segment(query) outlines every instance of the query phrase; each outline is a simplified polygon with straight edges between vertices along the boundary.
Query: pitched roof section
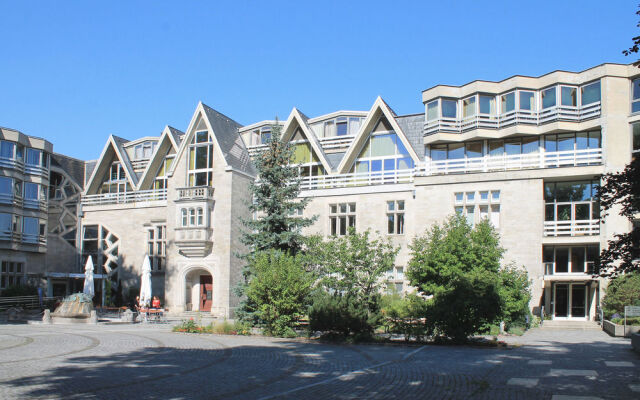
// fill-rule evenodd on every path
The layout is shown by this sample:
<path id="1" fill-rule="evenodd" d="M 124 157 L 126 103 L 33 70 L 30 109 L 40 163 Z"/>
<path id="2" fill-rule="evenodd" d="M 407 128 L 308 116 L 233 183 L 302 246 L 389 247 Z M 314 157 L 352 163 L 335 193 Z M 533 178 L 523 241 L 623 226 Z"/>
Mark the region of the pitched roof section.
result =
<path id="1" fill-rule="evenodd" d="M 149 160 L 145 169 L 142 173 L 139 180 L 138 190 L 145 190 L 150 189 L 156 177 L 156 173 L 161 164 L 164 160 L 168 151 L 172 148 L 177 152 L 180 143 L 176 141 L 176 136 L 178 136 L 178 132 L 184 135 L 184 134 L 176 129 L 169 126 L 166 126 L 161 135 L 158 141 L 154 151 Z"/>
<path id="2" fill-rule="evenodd" d="M 314 152 L 318 157 L 323 166 L 327 172 L 332 171 L 332 166 L 328 161 L 326 156 L 314 133 L 311 130 L 307 123 L 308 117 L 307 117 L 294 107 L 289 116 L 285 124 L 282 139 L 283 142 L 289 142 L 295 133 L 297 127 L 300 127 L 303 134 L 309 142 Z"/>
<path id="3" fill-rule="evenodd" d="M 174 142 L 176 145 L 176 149 L 178 148 L 180 144 L 183 137 L 184 137 L 185 133 L 177 129 L 170 126 L 168 126 L 164 129 L 168 129 L 172 137 Z"/>
<path id="4" fill-rule="evenodd" d="M 425 119 L 424 113 L 404 116 L 396 117 L 396 121 L 401 128 L 414 150 L 417 154 L 421 161 L 424 161 L 424 153 L 423 130 Z"/>
<path id="5" fill-rule="evenodd" d="M 197 124 L 201 118 L 211 132 L 215 144 L 222 154 L 226 166 L 253 176 L 256 174 L 248 152 L 237 130 L 243 126 L 199 101 L 185 135 L 182 138 L 176 157 L 176 162 L 173 163 L 169 175 L 174 173 L 178 160 L 182 157 L 195 132 Z"/>
<path id="6" fill-rule="evenodd" d="M 74 158 L 56 153 L 52 153 L 51 158 L 51 168 L 56 167 L 66 172 L 69 176 L 80 189 L 81 190 L 84 186 L 84 180 L 85 162 Z"/>
<path id="7" fill-rule="evenodd" d="M 402 141 L 415 163 L 420 163 L 420 158 L 416 152 L 413 145 L 408 139 L 406 135 L 396 120 L 396 116 L 392 109 L 378 96 L 355 137 L 350 147 L 345 154 L 337 169 L 337 173 L 347 173 L 349 169 L 353 164 L 357 156 L 361 150 L 378 120 L 382 116 L 386 117 L 391 126 L 398 136 Z"/>
<path id="8" fill-rule="evenodd" d="M 110 167 L 113 157 L 117 158 L 123 167 L 128 180 L 132 188 L 137 188 L 138 178 L 134 172 L 128 157 L 122 146 L 128 142 L 127 140 L 113 135 L 110 135 L 100 156 L 95 167 L 92 172 L 90 177 L 85 186 L 85 194 L 95 194 L 101 181 L 98 181 L 98 177 L 103 177 Z"/>

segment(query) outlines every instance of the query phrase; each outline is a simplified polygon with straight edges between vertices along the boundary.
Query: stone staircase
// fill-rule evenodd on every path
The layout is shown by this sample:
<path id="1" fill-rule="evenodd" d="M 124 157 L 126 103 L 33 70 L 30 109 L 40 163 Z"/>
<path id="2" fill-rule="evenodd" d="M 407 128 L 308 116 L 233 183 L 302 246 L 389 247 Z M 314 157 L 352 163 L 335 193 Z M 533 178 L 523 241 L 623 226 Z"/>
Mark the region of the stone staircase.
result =
<path id="1" fill-rule="evenodd" d="M 543 329 L 566 329 L 589 330 L 593 329 L 602 330 L 601 326 L 595 321 L 580 321 L 558 320 L 545 320 L 540 328 Z"/>
<path id="2" fill-rule="evenodd" d="M 208 312 L 188 311 L 184 311 L 179 314 L 169 315 L 167 316 L 167 320 L 171 322 L 180 322 L 184 320 L 192 319 L 195 321 L 199 320 L 201 324 L 206 325 L 212 322 L 222 321 L 222 319 L 213 316 Z"/>

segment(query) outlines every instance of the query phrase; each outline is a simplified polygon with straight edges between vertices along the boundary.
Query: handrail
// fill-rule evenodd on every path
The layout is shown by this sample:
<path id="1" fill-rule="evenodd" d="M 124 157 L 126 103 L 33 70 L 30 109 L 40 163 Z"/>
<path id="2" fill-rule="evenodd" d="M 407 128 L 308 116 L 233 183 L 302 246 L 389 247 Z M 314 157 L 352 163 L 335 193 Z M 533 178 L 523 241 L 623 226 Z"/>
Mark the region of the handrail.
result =
<path id="1" fill-rule="evenodd" d="M 155 201 L 167 199 L 167 189 L 156 189 L 152 190 L 147 190 L 119 193 L 109 193 L 90 195 L 86 195 L 82 197 L 82 204 L 87 206 L 94 205 L 120 204 Z"/>
<path id="2" fill-rule="evenodd" d="M 214 188 L 209 186 L 195 186 L 193 187 L 186 187 L 177 189 L 178 195 L 177 200 L 208 200 L 213 198 Z"/>
<path id="3" fill-rule="evenodd" d="M 544 236 L 578 236 L 599 235 L 599 219 L 590 219 L 588 220 L 579 220 L 557 221 L 544 221 Z"/>
<path id="4" fill-rule="evenodd" d="M 402 183 L 408 183 L 413 182 L 415 171 L 414 169 L 399 170 L 353 173 L 330 175 L 323 175 L 300 178 L 300 189 L 305 190 L 333 188 L 363 186 Z"/>

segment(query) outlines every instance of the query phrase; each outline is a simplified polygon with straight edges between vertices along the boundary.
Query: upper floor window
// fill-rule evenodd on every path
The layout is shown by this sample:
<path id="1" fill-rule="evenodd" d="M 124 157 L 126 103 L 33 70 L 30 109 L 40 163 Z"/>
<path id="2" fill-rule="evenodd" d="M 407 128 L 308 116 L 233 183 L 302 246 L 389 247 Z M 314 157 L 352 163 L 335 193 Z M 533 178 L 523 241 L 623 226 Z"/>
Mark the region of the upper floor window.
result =
<path id="1" fill-rule="evenodd" d="M 561 106 L 569 106 L 576 107 L 578 104 L 577 92 L 577 88 L 569 86 L 561 86 Z"/>
<path id="2" fill-rule="evenodd" d="M 404 224 L 405 200 L 399 200 L 397 201 L 387 201 L 387 234 L 404 234 Z"/>
<path id="3" fill-rule="evenodd" d="M 495 96 L 483 95 L 479 95 L 478 100 L 479 114 L 490 115 L 496 115 L 495 103 L 496 104 Z"/>
<path id="4" fill-rule="evenodd" d="M 503 114 L 514 111 L 515 109 L 515 92 L 511 92 L 503 95 L 500 97 L 501 101 L 500 103 L 501 107 L 501 113 Z"/>
<path id="5" fill-rule="evenodd" d="M 309 142 L 307 140 L 294 144 L 294 151 L 291 163 L 298 166 L 299 173 L 300 177 L 325 175 L 325 171 L 319 159 L 313 150 Z"/>
<path id="6" fill-rule="evenodd" d="M 535 92 L 531 91 L 519 91 L 519 109 L 525 111 L 536 111 L 535 100 Z"/>
<path id="7" fill-rule="evenodd" d="M 381 119 L 369 138 L 354 165 L 354 172 L 360 173 L 390 171 L 395 170 L 410 169 L 414 167 L 414 163 L 402 141 L 398 135 L 394 132 L 385 119 Z"/>
<path id="8" fill-rule="evenodd" d="M 633 156 L 638 156 L 636 155 L 640 153 L 640 123 L 636 123 L 632 125 L 632 152 Z"/>
<path id="9" fill-rule="evenodd" d="M 556 88 L 555 86 L 544 90 L 542 90 L 541 95 L 542 109 L 544 109 L 556 106 Z"/>
<path id="10" fill-rule="evenodd" d="M 162 162 L 160 166 L 154 182 L 154 189 L 158 190 L 161 189 L 166 189 L 168 186 L 168 181 L 167 174 L 171 166 L 175 156 L 167 156 Z"/>
<path id="11" fill-rule="evenodd" d="M 204 226 L 204 211 L 202 207 L 193 207 L 189 208 L 181 208 L 181 227 L 193 227 Z"/>
<path id="12" fill-rule="evenodd" d="M 332 137 L 339 136 L 356 135 L 360 128 L 361 124 L 363 118 L 354 116 L 341 116 L 336 118 L 313 124 L 312 129 L 318 137 Z"/>
<path id="13" fill-rule="evenodd" d="M 188 186 L 212 186 L 213 150 L 213 141 L 208 131 L 196 131 L 189 148 Z"/>
<path id="14" fill-rule="evenodd" d="M 35 166 L 48 167 L 48 154 L 36 149 L 30 148 L 26 148 L 26 153 L 25 164 L 28 165 Z"/>
<path id="15" fill-rule="evenodd" d="M 554 221 L 595 220 L 599 219 L 599 207 L 596 201 L 596 194 L 599 183 L 596 181 L 574 181 L 572 182 L 545 182 L 544 187 L 545 211 L 545 221 Z"/>
<path id="16" fill-rule="evenodd" d="M 426 117 L 427 121 L 430 121 L 435 120 L 439 118 L 439 100 L 436 100 L 431 102 L 427 103 L 427 108 Z"/>
<path id="17" fill-rule="evenodd" d="M 500 224 L 500 190 L 487 190 L 477 192 L 473 191 L 463 192 L 458 192 L 454 193 L 454 211 L 458 214 L 463 215 L 469 225 L 474 226 L 478 222 L 487 219 L 493 224 L 495 228 L 499 228 Z"/>
<path id="18" fill-rule="evenodd" d="M 543 246 L 543 262 L 545 265 L 545 275 L 555 274 L 582 273 L 594 273 L 594 265 L 599 255 L 599 245 L 578 246 Z"/>
<path id="19" fill-rule="evenodd" d="M 14 155 L 15 145 L 13 142 L 6 141 L 2 140 L 4 141 L 0 141 L 0 156 L 4 158 L 14 159 Z"/>
<path id="20" fill-rule="evenodd" d="M 587 132 L 570 133 L 546 135 L 544 137 L 544 147 L 546 152 L 557 152 L 580 150 L 596 149 L 601 148 L 601 135 L 600 131 L 591 131 Z"/>
<path id="21" fill-rule="evenodd" d="M 631 112 L 633 113 L 640 112 L 640 78 L 639 78 L 632 80 L 632 93 Z"/>
<path id="22" fill-rule="evenodd" d="M 356 203 L 339 203 L 339 204 L 330 204 L 330 233 L 334 236 L 343 236 L 347 234 L 349 228 L 356 226 Z"/>
<path id="23" fill-rule="evenodd" d="M 11 237 L 12 232 L 14 232 L 13 225 L 13 218 L 12 214 L 8 213 L 0 213 L 0 238 L 7 239 Z"/>
<path id="24" fill-rule="evenodd" d="M 131 188 L 128 182 L 124 167 L 122 166 L 120 162 L 116 161 L 111 164 L 105 180 L 102 185 L 100 192 L 103 193 L 125 193 L 131 190 Z"/>
<path id="25" fill-rule="evenodd" d="M 452 99 L 443 99 L 441 100 L 442 110 L 442 117 L 445 118 L 450 118 L 454 119 L 457 118 L 457 101 Z"/>
<path id="26" fill-rule="evenodd" d="M 474 116 L 476 115 L 476 98 L 477 97 L 473 96 L 463 100 L 463 118 Z"/>
<path id="27" fill-rule="evenodd" d="M 150 159 L 157 144 L 156 142 L 148 141 L 143 143 L 136 145 L 134 149 L 134 155 L 136 160 L 145 159 Z"/>
<path id="28" fill-rule="evenodd" d="M 598 81 L 585 85 L 581 86 L 581 105 L 583 106 L 598 102 L 601 100 L 601 84 L 599 80 Z"/>

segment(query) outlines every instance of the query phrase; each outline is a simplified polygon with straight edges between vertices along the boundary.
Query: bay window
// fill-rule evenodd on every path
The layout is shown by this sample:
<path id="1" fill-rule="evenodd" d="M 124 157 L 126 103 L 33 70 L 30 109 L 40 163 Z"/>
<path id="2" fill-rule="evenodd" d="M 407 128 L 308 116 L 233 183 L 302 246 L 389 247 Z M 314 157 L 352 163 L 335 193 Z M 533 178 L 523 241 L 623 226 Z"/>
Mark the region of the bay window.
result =
<path id="1" fill-rule="evenodd" d="M 600 80 L 592 83 L 585 85 L 581 87 L 581 105 L 583 106 L 598 102 L 601 100 L 601 85 Z"/>
<path id="2" fill-rule="evenodd" d="M 501 98 L 501 114 L 503 114 L 511 112 L 515 110 L 515 92 L 511 92 L 503 95 L 499 98 Z"/>
<path id="3" fill-rule="evenodd" d="M 556 106 L 556 88 L 555 86 L 544 90 L 542 90 L 541 95 L 542 105 L 542 109 L 545 109 Z"/>

